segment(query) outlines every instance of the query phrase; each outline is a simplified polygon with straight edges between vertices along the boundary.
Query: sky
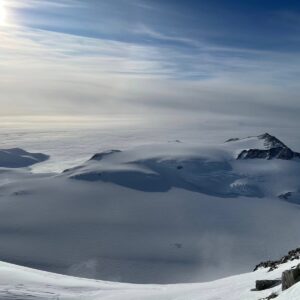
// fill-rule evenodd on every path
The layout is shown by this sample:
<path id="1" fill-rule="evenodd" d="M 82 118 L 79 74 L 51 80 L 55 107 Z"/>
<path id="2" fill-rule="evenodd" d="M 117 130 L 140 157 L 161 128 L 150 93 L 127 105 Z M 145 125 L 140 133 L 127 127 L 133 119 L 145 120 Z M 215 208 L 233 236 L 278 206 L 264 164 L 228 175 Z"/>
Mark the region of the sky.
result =
<path id="1" fill-rule="evenodd" d="M 52 117 L 105 118 L 136 117 L 149 120 L 153 118 L 195 120 L 202 118 L 210 121 L 237 120 L 241 122 L 265 124 L 269 127 L 276 123 L 297 128 L 300 109 L 299 93 L 300 61 L 300 1 L 282 0 L 188 0 L 184 1 L 172 0 L 0 0 L 0 117 L 5 118 L 36 117 L 41 118 Z"/>

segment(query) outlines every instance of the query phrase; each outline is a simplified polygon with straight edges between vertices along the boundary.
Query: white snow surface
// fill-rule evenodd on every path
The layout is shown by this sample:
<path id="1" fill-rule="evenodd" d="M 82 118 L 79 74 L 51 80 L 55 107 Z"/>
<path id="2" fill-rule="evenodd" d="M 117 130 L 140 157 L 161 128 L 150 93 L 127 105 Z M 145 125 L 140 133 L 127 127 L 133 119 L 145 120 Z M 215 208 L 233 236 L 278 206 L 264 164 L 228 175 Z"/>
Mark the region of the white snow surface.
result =
<path id="1" fill-rule="evenodd" d="M 274 279 L 280 279 L 283 271 L 291 268 L 299 264 L 299 259 L 294 261 L 283 264 L 276 270 L 269 272 L 265 269 L 261 269 L 255 272 L 247 273 L 218 280 L 204 283 L 161 285 L 146 285 L 126 284 L 92 280 L 60 275 L 31 269 L 2 262 L 0 262 L 0 300 L 31 300 L 35 299 L 44 300 L 101 300 L 163 300 L 254 300 L 263 299 L 273 293 L 278 295 L 277 300 L 297 300 L 300 296 L 300 282 L 284 292 L 281 291 L 281 285 L 262 291 L 255 291 L 255 280 Z"/>
<path id="2" fill-rule="evenodd" d="M 108 151 L 98 154 L 96 159 L 90 159 L 86 163 L 64 172 L 63 176 L 88 181 L 96 181 L 109 182 L 137 190 L 151 192 L 165 192 L 175 187 L 204 194 L 222 197 L 237 197 L 241 196 L 252 197 L 275 197 L 287 191 L 297 191 L 299 187 L 298 178 L 300 174 L 300 161 L 295 160 L 291 161 L 278 160 L 270 161 L 258 159 L 247 161 L 236 160 L 239 153 L 248 148 L 266 149 L 270 146 L 260 137 L 251 137 L 234 141 L 211 146 L 202 146 L 177 142 L 164 144 L 154 144 L 137 147 L 123 151 Z M 278 182 L 275 187 L 273 182 Z"/>
<path id="3" fill-rule="evenodd" d="M 300 174 L 299 161 L 267 160 L 236 160 L 236 153 L 248 147 L 257 147 L 258 138 L 249 138 L 234 142 L 203 146 L 198 143 L 172 141 L 163 143 L 148 143 L 142 146 L 133 146 L 118 152 L 100 153 L 97 159 L 90 160 L 66 172 L 48 174 L 32 173 L 27 170 L 0 169 L 0 258 L 5 261 L 50 271 L 79 276 L 121 282 L 144 283 L 170 283 L 206 281 L 251 270 L 259 261 L 281 256 L 290 250 L 299 246 L 299 208 L 297 200 L 289 201 L 277 198 L 283 193 L 293 192 L 296 198 L 300 187 L 298 178 Z"/>
<path id="4" fill-rule="evenodd" d="M 28 167 L 35 164 L 42 162 L 48 159 L 49 158 L 47 155 L 39 153 L 30 153 L 22 149 L 18 148 L 13 148 L 11 149 L 0 149 L 0 167 L 13 168 L 17 168 Z"/>

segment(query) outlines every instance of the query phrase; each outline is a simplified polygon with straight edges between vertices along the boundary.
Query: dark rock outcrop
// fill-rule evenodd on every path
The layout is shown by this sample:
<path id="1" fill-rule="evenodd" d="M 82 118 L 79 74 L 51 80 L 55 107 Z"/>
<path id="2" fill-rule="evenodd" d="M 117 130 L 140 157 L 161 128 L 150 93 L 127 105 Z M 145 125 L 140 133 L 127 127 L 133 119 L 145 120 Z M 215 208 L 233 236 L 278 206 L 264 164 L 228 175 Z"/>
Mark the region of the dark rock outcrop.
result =
<path id="1" fill-rule="evenodd" d="M 283 256 L 281 259 L 272 261 L 271 260 L 259 263 L 259 264 L 255 266 L 254 271 L 255 271 L 261 268 L 269 268 L 269 271 L 271 271 L 275 269 L 281 264 L 285 263 L 289 261 L 292 261 L 296 259 L 300 259 L 300 248 L 297 248 L 297 249 L 289 251 L 287 255 Z"/>
<path id="2" fill-rule="evenodd" d="M 247 150 L 243 150 L 238 156 L 237 159 L 268 159 L 268 160 L 272 159 L 277 158 L 277 159 L 290 160 L 294 158 L 300 158 L 300 154 L 298 153 L 293 152 L 291 149 L 287 148 L 281 148 L 277 147 L 279 148 L 272 148 L 268 150 L 252 149 Z"/>
<path id="3" fill-rule="evenodd" d="M 281 280 L 257 280 L 256 283 L 256 289 L 257 291 L 261 291 L 264 290 L 269 289 L 278 285 L 281 284 Z"/>
<path id="4" fill-rule="evenodd" d="M 292 192 L 285 192 L 287 193 L 280 194 L 278 197 L 279 199 L 284 200 L 289 200 L 290 198 L 293 194 Z"/>
<path id="5" fill-rule="evenodd" d="M 103 159 L 105 157 L 116 153 L 120 153 L 122 151 L 118 150 L 108 150 L 110 151 L 106 151 L 101 153 L 96 153 L 95 156 L 94 154 L 90 160 L 95 160 L 99 161 Z"/>
<path id="6" fill-rule="evenodd" d="M 273 292 L 273 293 L 268 296 L 266 298 L 262 298 L 259 300 L 269 300 L 274 299 L 278 297 L 278 294 Z"/>
<path id="7" fill-rule="evenodd" d="M 225 143 L 234 142 L 234 141 L 238 141 L 241 139 L 237 138 L 231 138 L 227 140 L 226 139 Z"/>
<path id="8" fill-rule="evenodd" d="M 294 191 L 292 191 L 283 193 L 279 195 L 278 196 L 279 199 L 293 204 L 300 205 L 300 191 L 298 190 Z"/>
<path id="9" fill-rule="evenodd" d="M 283 272 L 282 275 L 282 289 L 283 291 L 289 288 L 295 284 L 300 281 L 300 263 L 295 269 L 291 269 Z"/>

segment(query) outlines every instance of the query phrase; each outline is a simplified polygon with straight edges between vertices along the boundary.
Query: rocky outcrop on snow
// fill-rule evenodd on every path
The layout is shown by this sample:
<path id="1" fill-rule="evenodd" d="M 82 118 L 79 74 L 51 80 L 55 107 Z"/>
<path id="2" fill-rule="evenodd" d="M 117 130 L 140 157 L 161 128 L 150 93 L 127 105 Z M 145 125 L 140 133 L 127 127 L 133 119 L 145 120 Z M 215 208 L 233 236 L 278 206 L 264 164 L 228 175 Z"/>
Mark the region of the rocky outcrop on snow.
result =
<path id="1" fill-rule="evenodd" d="M 279 260 L 262 262 L 255 267 L 254 271 L 261 270 L 265 268 L 269 268 L 268 273 L 272 274 L 276 274 L 277 277 L 281 269 L 281 279 L 275 278 L 260 279 L 255 281 L 255 288 L 251 291 L 262 291 L 272 289 L 280 285 L 282 291 L 289 289 L 300 281 L 300 266 L 299 262 L 300 256 L 300 248 L 290 251 L 287 255 L 283 257 Z M 277 298 L 278 294 L 273 292 L 266 298 L 261 298 L 261 300 Z M 294 261 L 299 264 L 291 264 Z M 273 272 L 271 272 L 276 270 L 277 274 Z M 287 268 L 288 264 L 290 266 Z"/>
<path id="2" fill-rule="evenodd" d="M 278 198 L 281 200 L 291 203 L 299 205 L 300 203 L 300 194 L 299 190 L 295 190 L 293 191 L 285 192 L 278 195 Z"/>
<path id="3" fill-rule="evenodd" d="M 108 156 L 115 153 L 119 153 L 122 151 L 118 150 L 109 150 L 104 152 L 98 153 L 95 154 L 95 156 L 94 154 L 90 160 L 94 160 L 99 161 L 106 157 L 107 156 Z"/>
<path id="4" fill-rule="evenodd" d="M 226 139 L 225 143 L 233 142 L 241 140 L 238 138 L 231 138 L 227 140 Z"/>
<path id="5" fill-rule="evenodd" d="M 300 263 L 296 268 L 284 271 L 282 274 L 282 289 L 283 291 L 289 288 L 295 284 L 300 281 Z"/>
<path id="6" fill-rule="evenodd" d="M 285 144 L 275 137 L 267 133 L 256 137 L 263 142 L 263 149 L 254 148 L 244 150 L 239 153 L 237 158 L 238 160 L 243 159 L 269 159 L 267 160 L 275 159 L 292 160 L 290 159 L 300 158 L 300 153 L 295 152 L 285 145 Z"/>
<path id="7" fill-rule="evenodd" d="M 279 199 L 284 200 L 288 200 L 292 197 L 293 193 L 291 192 L 285 192 L 287 193 L 283 193 L 278 196 Z"/>
<path id="8" fill-rule="evenodd" d="M 287 148 L 283 148 L 277 147 L 279 148 L 272 148 L 269 150 L 252 149 L 246 150 L 243 151 L 239 154 L 238 159 L 275 159 L 273 158 L 281 159 L 290 160 L 294 158 L 299 157 L 298 154 L 294 153 L 294 152 Z"/>
<path id="9" fill-rule="evenodd" d="M 273 288 L 274 287 L 281 284 L 282 291 L 284 291 L 288 289 L 300 281 L 300 264 L 297 265 L 292 268 L 284 271 L 282 273 L 281 279 L 277 279 L 259 280 L 256 281 L 256 286 L 255 290 L 257 291 L 261 291 Z M 271 298 L 266 298 L 269 299 L 273 299 Z"/>
<path id="10" fill-rule="evenodd" d="M 287 255 L 283 256 L 281 259 L 277 260 L 270 260 L 262 262 L 255 266 L 254 271 L 255 271 L 261 268 L 269 268 L 269 271 L 271 271 L 277 268 L 278 268 L 279 265 L 286 263 L 289 261 L 294 261 L 292 260 L 300 259 L 300 248 L 297 248 L 297 249 L 289 251 Z"/>
<path id="11" fill-rule="evenodd" d="M 264 290 L 269 289 L 278 285 L 281 284 L 281 280 L 277 280 L 276 279 L 272 280 L 257 280 L 256 283 L 256 289 L 257 291 L 261 291 Z"/>
<path id="12" fill-rule="evenodd" d="M 278 297 L 278 294 L 274 292 L 272 293 L 268 296 L 264 298 L 258 299 L 261 300 L 269 300 L 274 299 Z"/>
<path id="13" fill-rule="evenodd" d="M 0 167 L 11 168 L 18 168 L 27 167 L 37 163 L 42 162 L 48 159 L 49 157 L 50 156 L 40 153 L 31 153 L 19 148 L 13 148 L 11 149 L 1 149 L 0 152 Z"/>

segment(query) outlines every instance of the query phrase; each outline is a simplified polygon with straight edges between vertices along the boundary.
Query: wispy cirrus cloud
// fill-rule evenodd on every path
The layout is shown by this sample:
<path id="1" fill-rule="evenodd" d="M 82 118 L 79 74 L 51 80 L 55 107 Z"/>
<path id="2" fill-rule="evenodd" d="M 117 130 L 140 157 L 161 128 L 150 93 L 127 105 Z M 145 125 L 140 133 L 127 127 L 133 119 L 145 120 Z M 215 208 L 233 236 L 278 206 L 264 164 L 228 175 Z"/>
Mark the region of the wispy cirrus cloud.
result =
<path id="1" fill-rule="evenodd" d="M 282 98 L 285 98 L 285 109 L 291 108 L 295 113 L 295 93 L 284 93 L 282 88 L 273 86 L 270 80 L 265 80 L 267 72 L 279 77 L 297 71 L 297 67 L 292 68 L 293 61 L 287 62 L 284 56 L 276 63 L 278 75 L 274 74 L 274 58 L 269 58 L 261 53 L 237 57 L 229 60 L 228 53 L 229 49 L 211 49 L 207 46 L 203 46 L 202 52 L 194 55 L 187 55 L 185 51 L 170 46 L 152 46 L 136 43 L 129 43 L 97 38 L 88 38 L 21 27 L 1 29 L 1 45 L 0 52 L 2 73 L 0 77 L 0 86 L 3 96 L 1 100 L 3 114 L 102 114 L 139 114 L 146 111 L 157 114 L 188 115 L 197 112 L 229 115 L 234 114 L 247 115 L 250 110 L 256 107 L 269 115 L 273 107 L 280 107 Z M 260 62 L 259 58 L 265 62 Z"/>
<path id="2" fill-rule="evenodd" d="M 78 5 L 83 7 L 83 3 L 77 0 L 65 0 L 61 1 L 55 0 L 42 0 L 44 1 L 38 0 L 25 0 L 27 1 L 19 0 L 10 0 L 4 2 L 7 8 L 35 8 L 37 9 L 41 7 L 63 8 L 69 7 L 73 7 Z"/>
<path id="3" fill-rule="evenodd" d="M 97 22 L 91 14 L 91 22 L 87 24 L 88 32 L 81 32 L 70 18 L 77 16 L 78 6 L 82 5 L 82 15 L 80 20 L 87 18 L 88 4 L 99 2 L 71 1 L 47 1 L 29 0 L 26 4 L 30 14 L 22 10 L 22 1 L 11 0 L 11 9 L 19 7 L 25 18 L 33 17 L 35 10 L 41 10 L 45 19 L 26 22 L 21 19 L 13 25 L 0 28 L 0 66 L 1 70 L 0 81 L 2 115 L 43 114 L 52 115 L 137 114 L 149 118 L 154 115 L 173 116 L 183 116 L 187 119 L 196 118 L 199 114 L 220 117 L 220 116 L 268 119 L 274 116 L 288 116 L 295 121 L 299 112 L 297 79 L 300 74 L 300 60 L 297 52 L 281 51 L 272 48 L 262 49 L 216 43 L 208 39 L 189 35 L 182 35 L 182 31 L 170 30 L 161 24 L 156 26 L 138 17 L 136 21 L 123 28 L 124 22 L 114 18 L 119 15 L 121 20 L 124 13 L 120 8 L 115 10 L 112 18 L 104 17 Z M 111 7 L 108 3 L 97 6 L 97 17 L 101 7 L 106 13 L 121 2 L 126 6 L 126 1 L 117 0 Z M 142 6 L 137 9 L 153 11 L 151 7 Z M 114 22 L 113 30 L 109 26 L 107 22 Z M 96 28 L 92 33 L 88 31 L 92 25 Z M 57 18 L 53 21 L 52 14 Z M 50 27 L 54 22 L 56 27 Z M 145 1 L 146 6 L 151 4 Z M 108 33 L 104 34 L 105 28 Z"/>

